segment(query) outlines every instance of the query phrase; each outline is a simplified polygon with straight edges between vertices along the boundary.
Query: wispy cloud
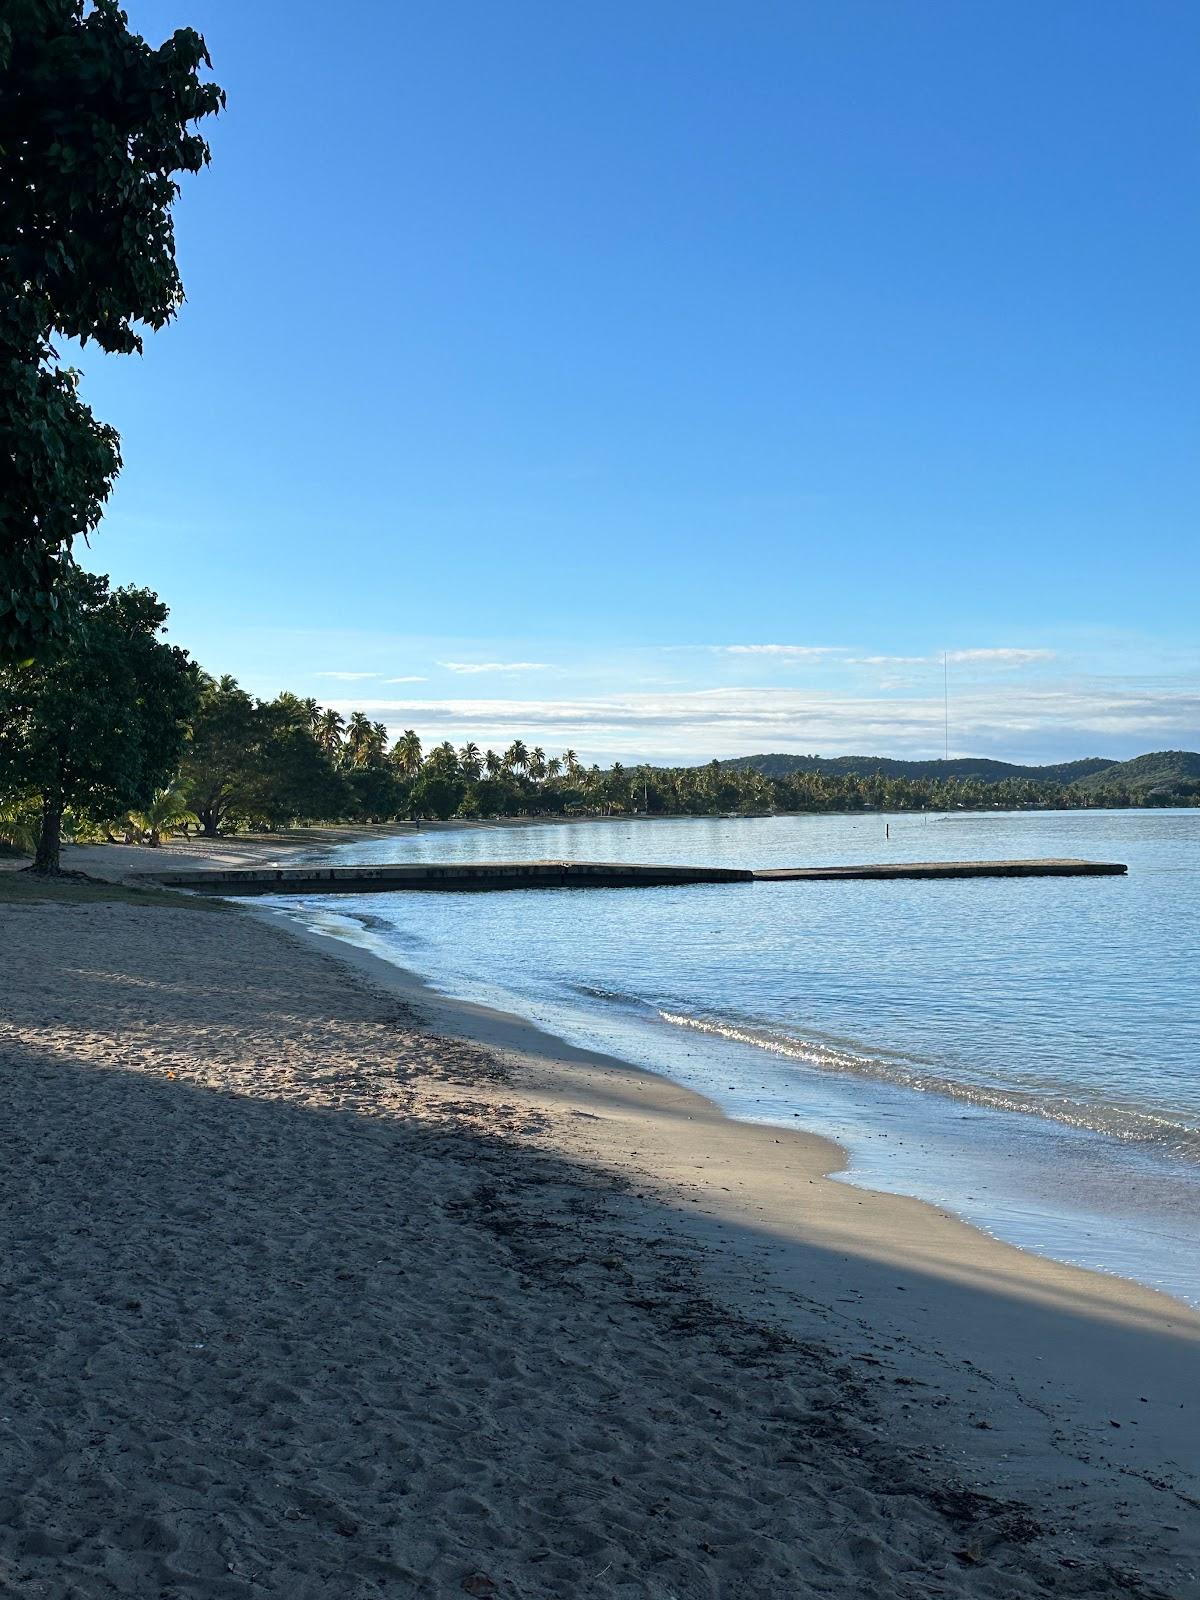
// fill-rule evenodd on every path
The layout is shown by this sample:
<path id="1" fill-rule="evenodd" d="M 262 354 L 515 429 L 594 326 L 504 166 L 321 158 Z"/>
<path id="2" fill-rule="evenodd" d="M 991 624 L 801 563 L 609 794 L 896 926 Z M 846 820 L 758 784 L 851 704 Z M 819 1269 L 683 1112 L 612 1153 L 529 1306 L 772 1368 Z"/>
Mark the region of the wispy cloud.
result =
<path id="1" fill-rule="evenodd" d="M 722 653 L 736 655 L 764 656 L 787 659 L 795 659 L 817 657 L 840 653 L 838 647 L 829 647 L 776 643 L 763 643 L 759 644 L 737 644 L 710 646 L 712 650 Z"/>
<path id="2" fill-rule="evenodd" d="M 947 651 L 945 658 L 951 663 L 989 665 L 1003 668 L 1024 666 L 1054 659 L 1057 653 L 1052 650 L 1009 647 L 988 647 Z M 850 658 L 848 665 L 883 666 L 941 665 L 944 658 L 942 652 L 929 655 L 875 655 Z"/>
<path id="3" fill-rule="evenodd" d="M 493 662 L 479 663 L 439 661 L 438 666 L 454 673 L 470 675 L 496 673 L 508 673 L 541 671 L 548 670 L 547 664 L 534 662 Z"/>
<path id="4" fill-rule="evenodd" d="M 922 665 L 932 664 L 934 658 L 929 656 L 873 655 L 869 656 L 849 658 L 848 665 L 879 666 Z"/>
<path id="5" fill-rule="evenodd" d="M 1038 649 L 1000 647 L 948 651 L 948 660 L 953 663 L 981 663 L 1002 666 L 1021 666 L 1054 659 L 1056 652 L 1049 649 Z"/>
<path id="6" fill-rule="evenodd" d="M 386 684 L 422 683 L 429 680 L 424 676 L 418 675 L 408 675 L 404 676 L 391 677 L 381 680 Z"/>
<path id="7" fill-rule="evenodd" d="M 380 673 L 372 671 L 356 671 L 326 670 L 315 673 L 316 677 L 346 682 L 360 681 L 379 677 Z M 385 680 L 391 682 L 404 680 Z"/>

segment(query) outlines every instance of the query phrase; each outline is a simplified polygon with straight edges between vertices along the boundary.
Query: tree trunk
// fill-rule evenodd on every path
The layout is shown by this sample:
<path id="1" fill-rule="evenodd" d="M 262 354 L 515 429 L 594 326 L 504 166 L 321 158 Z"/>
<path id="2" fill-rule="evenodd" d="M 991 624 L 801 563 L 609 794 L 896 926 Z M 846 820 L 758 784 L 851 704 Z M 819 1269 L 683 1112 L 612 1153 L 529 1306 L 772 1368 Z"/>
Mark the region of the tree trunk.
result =
<path id="1" fill-rule="evenodd" d="M 46 795 L 43 799 L 42 812 L 42 824 L 33 867 L 34 873 L 50 876 L 59 874 L 61 870 L 60 860 L 62 811 L 61 802 Z"/>

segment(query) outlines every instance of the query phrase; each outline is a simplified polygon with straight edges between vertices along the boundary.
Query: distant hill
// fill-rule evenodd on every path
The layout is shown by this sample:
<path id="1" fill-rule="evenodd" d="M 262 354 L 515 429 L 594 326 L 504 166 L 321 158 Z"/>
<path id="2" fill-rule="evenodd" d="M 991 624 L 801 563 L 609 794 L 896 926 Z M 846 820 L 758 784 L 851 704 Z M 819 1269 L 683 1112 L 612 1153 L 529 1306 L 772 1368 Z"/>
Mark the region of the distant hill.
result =
<path id="1" fill-rule="evenodd" d="M 1115 763 L 1109 758 L 1087 758 L 1071 762 L 1040 766 L 1023 766 L 985 758 L 957 758 L 949 760 L 908 760 L 869 756 L 822 757 L 776 753 L 733 758 L 721 762 L 721 766 L 733 770 L 754 770 L 775 778 L 784 778 L 799 772 L 868 776 L 879 773 L 889 776 L 916 779 L 963 778 L 992 784 L 1008 778 L 1066 785 L 1079 782 L 1119 768 L 1133 767 L 1137 762 Z M 1174 752 L 1160 755 L 1136 758 L 1142 762 L 1166 761 Z M 1200 764 L 1200 755 L 1187 758 Z"/>
<path id="2" fill-rule="evenodd" d="M 1146 754 L 1126 761 L 1112 764 L 1101 771 L 1091 773 L 1076 781 L 1079 788 L 1088 791 L 1112 787 L 1124 787 L 1133 792 L 1165 791 L 1193 794 L 1200 790 L 1200 753 L 1185 751 L 1165 751 Z"/>
<path id="3" fill-rule="evenodd" d="M 1086 795 L 1121 790 L 1156 804 L 1170 803 L 1175 796 L 1183 803 L 1193 803 L 1200 794 L 1200 753 L 1183 751 L 1152 752 L 1123 762 L 1098 757 L 1041 766 L 1021 765 L 983 758 L 920 761 L 868 756 L 825 757 L 774 753 L 734 758 L 719 763 L 730 770 L 754 770 L 777 780 L 808 772 L 829 775 L 882 776 L 918 780 L 962 779 L 988 784 L 1014 779 L 1076 788 Z"/>

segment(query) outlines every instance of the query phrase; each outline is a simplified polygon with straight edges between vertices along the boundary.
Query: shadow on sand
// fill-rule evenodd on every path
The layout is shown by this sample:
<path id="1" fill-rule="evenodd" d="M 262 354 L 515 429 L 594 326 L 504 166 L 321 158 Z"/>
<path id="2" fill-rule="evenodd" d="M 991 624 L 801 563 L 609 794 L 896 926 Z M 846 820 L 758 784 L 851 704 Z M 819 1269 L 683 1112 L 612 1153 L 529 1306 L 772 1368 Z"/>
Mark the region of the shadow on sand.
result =
<path id="1" fill-rule="evenodd" d="M 983 1483 L 986 1453 L 966 1462 L 959 1441 L 1004 1437 L 999 1389 L 980 1366 L 973 1402 L 948 1384 L 958 1328 L 988 1329 L 1001 1360 L 1008 1329 L 1062 1351 L 1114 1340 L 1118 1360 L 1195 1400 L 1196 1343 L 1168 1328 L 1100 1323 L 1086 1300 L 1033 1306 L 1002 1280 L 962 1284 L 776 1238 L 639 1197 L 611 1177 L 531 1146 L 539 1130 L 520 1107 L 474 1093 L 470 1061 L 445 1075 L 462 1090 L 411 1116 L 379 1116 L 209 1088 L 137 1069 L 120 1033 L 135 994 L 167 1050 L 210 1024 L 211 982 L 176 960 L 167 979 L 108 972 L 87 1024 L 114 1041 L 106 1065 L 28 1027 L 3 1048 L 4 1317 L 0 1382 L 0 1591 L 19 1596 L 297 1596 L 659 1596 L 1178 1596 L 1181 1552 L 1195 1548 L 1198 1510 L 1181 1461 L 1149 1476 L 1086 1437 L 1061 1441 L 1052 1521 L 1035 1494 L 1019 1502 Z M 254 994 L 253 1047 L 269 1067 L 269 1038 L 307 1028 L 314 1085 L 324 1062 L 324 1034 L 304 1012 L 302 976 L 291 994 L 266 984 Z M 735 1309 L 727 1277 L 757 1260 L 762 1316 Z M 888 1293 L 898 1302 L 892 1338 L 859 1319 L 855 1304 Z M 365 1002 L 403 1062 L 408 1026 L 380 997 Z M 927 1299 L 943 1321 L 922 1344 L 913 1333 Z M 1049 1412 L 1032 1393 L 1026 1419 Z"/>

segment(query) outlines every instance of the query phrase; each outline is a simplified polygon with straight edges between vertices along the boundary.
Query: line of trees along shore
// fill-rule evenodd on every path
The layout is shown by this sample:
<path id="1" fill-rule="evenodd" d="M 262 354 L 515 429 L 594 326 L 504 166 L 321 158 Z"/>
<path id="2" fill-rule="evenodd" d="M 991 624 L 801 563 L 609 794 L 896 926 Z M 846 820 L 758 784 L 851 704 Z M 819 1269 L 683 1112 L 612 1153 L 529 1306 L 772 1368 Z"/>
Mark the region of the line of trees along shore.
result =
<path id="1" fill-rule="evenodd" d="M 730 813 L 981 808 L 1092 808 L 1146 804 L 1147 796 L 1118 787 L 1085 793 L 1066 785 L 1027 780 L 915 779 L 883 775 L 801 773 L 779 778 L 714 762 L 695 766 L 584 766 L 571 748 L 555 754 L 517 738 L 502 751 L 444 742 L 425 750 L 417 731 L 406 729 L 392 742 L 386 726 L 357 711 L 344 719 L 337 711 L 285 692 L 271 701 L 254 701 L 230 678 L 206 682 L 181 771 L 181 785 L 204 833 L 233 827 L 280 827 L 307 820 L 378 822 L 409 818 L 449 819 L 520 815 L 567 816 L 616 814 L 721 815 Z"/>
<path id="2" fill-rule="evenodd" d="M 729 813 L 982 808 L 1093 808 L 1154 804 L 1153 797 L 1119 786 L 1082 791 L 1070 785 L 1015 778 L 994 782 L 955 777 L 918 779 L 883 774 L 799 773 L 777 778 L 715 761 L 697 766 L 584 766 L 572 749 L 552 754 L 519 738 L 500 751 L 444 742 L 425 750 L 418 732 L 407 728 L 393 742 L 385 725 L 358 711 L 345 718 L 336 710 L 286 692 L 269 701 L 254 700 L 230 677 L 203 680 L 178 783 L 202 832 L 325 821 L 381 822 L 419 818 L 440 819 L 524 815 L 720 815 Z"/>
<path id="3" fill-rule="evenodd" d="M 35 851 L 39 870 L 56 871 L 62 837 L 157 844 L 169 831 L 194 829 L 207 836 L 320 822 L 384 823 L 391 820 L 618 814 L 693 815 L 975 808 L 1093 808 L 1162 803 L 1122 787 L 1089 789 L 1028 779 L 914 778 L 883 774 L 800 772 L 781 777 L 719 763 L 679 767 L 582 765 L 572 750 L 551 754 L 518 738 L 501 751 L 445 742 L 426 749 L 412 728 L 393 740 L 384 724 L 284 692 L 269 701 L 252 697 L 232 677 L 209 678 L 180 650 L 160 639 L 166 609 L 148 590 L 109 590 L 106 580 L 82 576 L 75 606 L 82 621 L 77 648 L 57 651 L 46 666 L 0 670 L 0 838 Z"/>

